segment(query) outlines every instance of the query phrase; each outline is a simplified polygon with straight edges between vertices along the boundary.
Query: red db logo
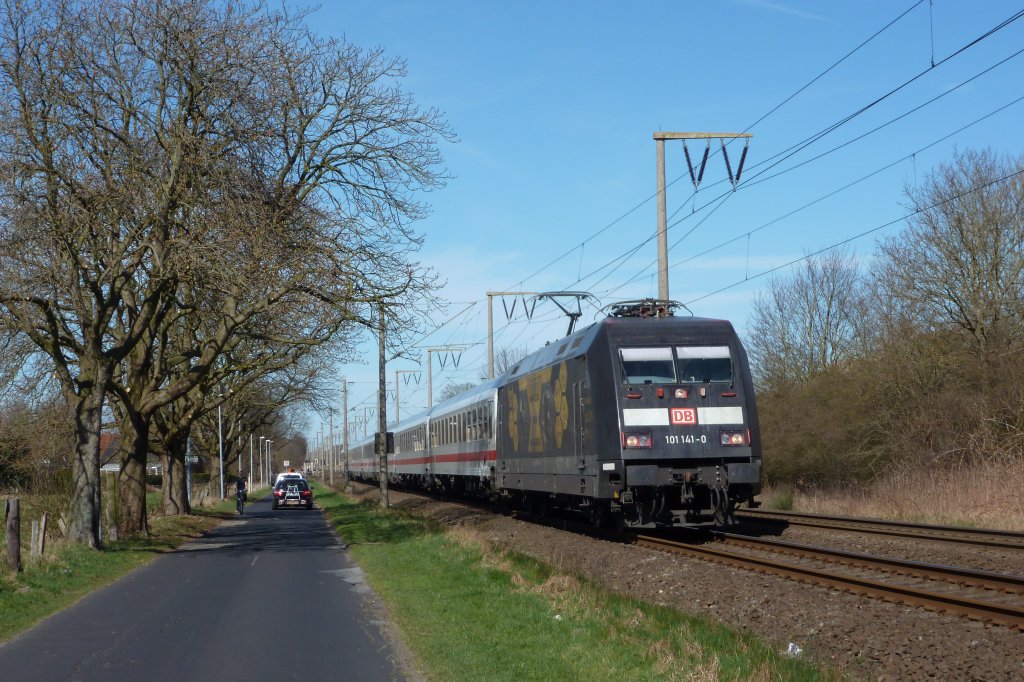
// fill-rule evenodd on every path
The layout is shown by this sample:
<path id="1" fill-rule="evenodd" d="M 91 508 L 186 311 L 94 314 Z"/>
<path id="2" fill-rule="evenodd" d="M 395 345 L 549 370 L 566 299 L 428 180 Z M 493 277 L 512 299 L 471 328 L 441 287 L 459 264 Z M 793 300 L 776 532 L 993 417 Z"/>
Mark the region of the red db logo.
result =
<path id="1" fill-rule="evenodd" d="M 673 425 L 697 425 L 697 413 L 695 408 L 670 408 L 670 423 Z"/>

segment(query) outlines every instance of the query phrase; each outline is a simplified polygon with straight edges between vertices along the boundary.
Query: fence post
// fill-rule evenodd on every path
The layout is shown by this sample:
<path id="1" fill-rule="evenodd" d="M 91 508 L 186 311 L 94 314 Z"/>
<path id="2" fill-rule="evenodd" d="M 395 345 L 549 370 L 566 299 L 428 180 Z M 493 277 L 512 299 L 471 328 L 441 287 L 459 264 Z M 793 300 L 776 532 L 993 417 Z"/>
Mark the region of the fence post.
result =
<path id="1" fill-rule="evenodd" d="M 114 473 L 103 474 L 104 479 L 103 486 L 104 490 L 103 495 L 104 502 L 103 505 L 106 519 L 106 533 L 103 539 L 106 542 L 116 541 L 119 535 L 118 530 L 118 493 L 116 475 Z"/>
<path id="2" fill-rule="evenodd" d="M 48 512 L 44 512 L 41 517 L 40 522 L 40 533 L 38 549 L 38 556 L 42 557 L 45 553 L 46 537 L 48 522 Z"/>
<path id="3" fill-rule="evenodd" d="M 20 571 L 20 501 L 17 497 L 6 501 L 5 508 L 7 545 L 6 550 L 6 560 L 10 568 L 16 573 Z"/>

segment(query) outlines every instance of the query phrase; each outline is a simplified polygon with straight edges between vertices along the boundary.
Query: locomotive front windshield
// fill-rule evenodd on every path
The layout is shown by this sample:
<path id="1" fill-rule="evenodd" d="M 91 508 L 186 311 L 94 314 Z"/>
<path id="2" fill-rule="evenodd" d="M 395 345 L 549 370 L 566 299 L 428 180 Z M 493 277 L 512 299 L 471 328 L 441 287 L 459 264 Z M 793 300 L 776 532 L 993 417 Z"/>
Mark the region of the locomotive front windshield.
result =
<path id="1" fill-rule="evenodd" d="M 732 367 L 731 356 L 728 346 L 680 346 L 673 349 L 669 347 L 655 348 L 620 348 L 620 356 L 623 373 L 623 382 L 627 384 L 655 384 L 732 382 Z"/>
<path id="2" fill-rule="evenodd" d="M 661 384 L 675 383 L 675 373 L 671 347 L 663 348 L 624 348 L 619 350 L 623 368 L 624 382 L 630 384 L 642 384 L 646 383 Z"/>
<path id="3" fill-rule="evenodd" d="M 725 346 L 690 346 L 676 348 L 679 382 L 710 383 L 715 382 L 732 383 L 732 365 L 729 348 Z"/>

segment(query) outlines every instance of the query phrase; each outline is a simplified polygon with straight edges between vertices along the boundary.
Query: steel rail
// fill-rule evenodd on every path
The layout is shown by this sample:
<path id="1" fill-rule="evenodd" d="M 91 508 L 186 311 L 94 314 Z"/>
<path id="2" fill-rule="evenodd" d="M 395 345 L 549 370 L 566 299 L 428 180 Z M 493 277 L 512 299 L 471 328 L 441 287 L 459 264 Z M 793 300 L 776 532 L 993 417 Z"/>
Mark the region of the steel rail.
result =
<path id="1" fill-rule="evenodd" d="M 1024 549 L 1024 533 L 994 529 L 979 529 L 885 520 L 823 515 L 755 509 L 745 509 L 737 513 L 737 517 L 760 521 L 786 520 L 795 525 L 878 534 L 915 539 L 923 539 L 956 543 L 1010 549 Z"/>
<path id="2" fill-rule="evenodd" d="M 706 546 L 690 545 L 661 538 L 646 536 L 637 536 L 637 545 L 664 551 L 688 554 L 738 567 L 751 569 L 862 594 L 892 602 L 916 605 L 932 610 L 952 613 L 983 621 L 993 622 L 1024 630 L 1024 607 L 995 603 L 949 594 L 935 593 L 910 587 L 903 586 L 775 561 Z"/>
<path id="3" fill-rule="evenodd" d="M 761 549 L 794 556 L 824 560 L 844 564 L 886 571 L 919 578 L 949 582 L 985 589 L 1024 594 L 1024 575 L 1015 575 L 962 567 L 886 557 L 879 557 L 861 553 L 771 539 L 745 536 L 715 531 L 713 535 L 727 545 Z"/>

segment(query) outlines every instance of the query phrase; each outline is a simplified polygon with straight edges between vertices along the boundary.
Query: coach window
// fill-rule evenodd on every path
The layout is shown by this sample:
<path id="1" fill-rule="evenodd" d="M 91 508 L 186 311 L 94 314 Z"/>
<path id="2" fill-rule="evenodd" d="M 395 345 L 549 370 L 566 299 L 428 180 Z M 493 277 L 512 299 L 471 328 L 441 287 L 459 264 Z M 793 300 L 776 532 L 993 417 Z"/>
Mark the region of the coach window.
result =
<path id="1" fill-rule="evenodd" d="M 662 348 L 624 348 L 620 349 L 621 364 L 623 372 L 623 383 L 630 384 L 657 384 L 676 383 L 671 347 Z"/>
<path id="2" fill-rule="evenodd" d="M 730 351 L 728 346 L 688 346 L 675 348 L 678 361 L 678 371 L 681 382 L 709 383 L 713 382 L 732 383 L 732 367 Z"/>

